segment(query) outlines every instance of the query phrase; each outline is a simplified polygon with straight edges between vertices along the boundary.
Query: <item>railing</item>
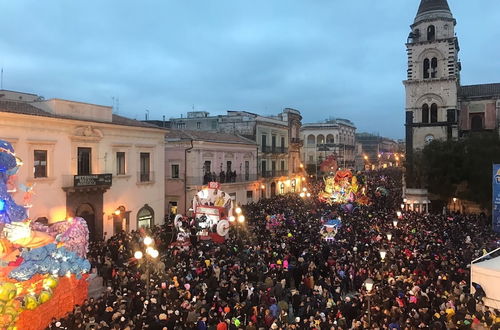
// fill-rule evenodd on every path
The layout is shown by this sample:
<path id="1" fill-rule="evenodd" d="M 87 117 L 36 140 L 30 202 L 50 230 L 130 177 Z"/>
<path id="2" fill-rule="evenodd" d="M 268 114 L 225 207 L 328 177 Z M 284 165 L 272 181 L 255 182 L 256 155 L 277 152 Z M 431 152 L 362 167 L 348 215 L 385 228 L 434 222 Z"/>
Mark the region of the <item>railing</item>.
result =
<path id="1" fill-rule="evenodd" d="M 287 176 L 288 174 L 288 170 L 277 170 L 273 171 L 263 171 L 261 174 L 262 177 L 267 178 L 278 177 L 283 176 Z"/>
<path id="2" fill-rule="evenodd" d="M 137 183 L 153 183 L 154 181 L 154 172 L 152 171 L 148 171 L 150 172 L 137 172 Z"/>
<path id="3" fill-rule="evenodd" d="M 263 153 L 271 153 L 280 154 L 284 154 L 288 153 L 288 148 L 279 146 L 262 146 L 261 149 Z"/>
<path id="4" fill-rule="evenodd" d="M 75 175 L 62 175 L 62 186 L 65 187 L 110 187 L 112 184 L 112 174 L 108 173 L 104 174 L 97 174 Z"/>
<path id="5" fill-rule="evenodd" d="M 209 182 L 218 182 L 222 184 L 238 183 L 245 182 L 254 181 L 258 179 L 258 176 L 255 174 L 237 174 L 236 176 L 226 177 L 227 176 L 222 177 L 219 175 L 211 176 L 213 175 L 207 176 L 188 176 L 186 179 L 186 185 L 205 185 Z"/>

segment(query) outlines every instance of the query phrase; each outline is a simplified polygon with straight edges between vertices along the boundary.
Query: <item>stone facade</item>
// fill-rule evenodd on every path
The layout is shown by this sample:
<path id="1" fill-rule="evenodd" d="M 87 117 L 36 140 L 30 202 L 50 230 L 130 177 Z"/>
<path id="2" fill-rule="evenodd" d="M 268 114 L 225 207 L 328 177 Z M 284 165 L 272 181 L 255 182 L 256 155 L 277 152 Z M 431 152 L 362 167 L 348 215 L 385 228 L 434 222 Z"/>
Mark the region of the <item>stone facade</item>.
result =
<path id="1" fill-rule="evenodd" d="M 330 155 L 336 156 L 339 166 L 340 167 L 353 168 L 355 165 L 355 139 L 356 127 L 351 121 L 344 119 L 327 120 L 323 123 L 312 123 L 303 125 L 300 132 L 301 138 L 304 142 L 302 157 L 302 161 L 309 170 L 315 166 L 320 165 L 323 160 Z"/>
<path id="2" fill-rule="evenodd" d="M 458 40 L 455 36 L 454 28 L 456 23 L 449 10 L 444 9 L 447 5 L 442 9 L 426 11 L 421 5 L 414 24 L 410 26 L 412 30 L 406 44 L 408 59 L 407 78 L 404 82 L 406 94 L 407 131 L 407 136 L 412 140 L 407 144 L 414 149 L 422 149 L 429 142 L 434 139 L 449 139 L 458 137 L 457 113 L 460 64 L 458 60 L 459 45 Z"/>
<path id="3" fill-rule="evenodd" d="M 29 212 L 32 219 L 44 217 L 52 221 L 59 221 L 71 216 L 82 216 L 87 220 L 93 238 L 101 238 L 105 231 L 110 236 L 119 230 L 135 230 L 142 224 L 162 224 L 164 220 L 164 131 L 153 126 L 113 114 L 111 107 L 55 99 L 46 101 L 31 94 L 4 91 L 0 91 L 0 138 L 12 142 L 17 154 L 25 162 L 18 174 L 18 183 L 35 186 Z M 111 178 L 111 182 L 98 182 L 93 179 L 106 177 Z M 22 193 L 17 192 L 15 198 L 22 199 Z M 90 114 L 98 113 L 95 119 Z"/>

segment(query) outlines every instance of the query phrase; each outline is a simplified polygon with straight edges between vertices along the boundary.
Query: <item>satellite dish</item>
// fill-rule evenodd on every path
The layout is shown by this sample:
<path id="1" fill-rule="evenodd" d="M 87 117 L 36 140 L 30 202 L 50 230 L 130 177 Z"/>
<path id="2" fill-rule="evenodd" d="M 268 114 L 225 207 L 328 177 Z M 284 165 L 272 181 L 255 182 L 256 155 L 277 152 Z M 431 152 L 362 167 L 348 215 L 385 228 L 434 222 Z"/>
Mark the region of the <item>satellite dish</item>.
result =
<path id="1" fill-rule="evenodd" d="M 175 228 L 179 229 L 180 228 L 182 227 L 182 217 L 184 217 L 180 214 L 177 214 L 174 219 L 174 224 Z"/>
<path id="2" fill-rule="evenodd" d="M 217 228 L 216 230 L 218 235 L 222 236 L 226 236 L 228 234 L 230 225 L 229 226 L 229 222 L 226 220 L 220 220 L 217 224 Z"/>

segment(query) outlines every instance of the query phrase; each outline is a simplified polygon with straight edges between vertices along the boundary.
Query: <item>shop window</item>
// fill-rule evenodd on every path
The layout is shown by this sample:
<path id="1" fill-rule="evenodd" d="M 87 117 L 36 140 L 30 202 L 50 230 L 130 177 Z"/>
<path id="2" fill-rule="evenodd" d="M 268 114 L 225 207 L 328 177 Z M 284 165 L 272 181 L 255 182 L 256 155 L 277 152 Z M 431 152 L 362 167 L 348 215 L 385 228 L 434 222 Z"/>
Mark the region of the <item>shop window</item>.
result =
<path id="1" fill-rule="evenodd" d="M 137 228 L 148 228 L 153 226 L 154 222 L 154 211 L 151 207 L 146 204 L 138 211 L 137 216 Z"/>
<path id="2" fill-rule="evenodd" d="M 279 188 L 280 190 L 280 194 L 284 194 L 285 192 L 285 184 L 283 183 L 281 183 Z"/>
<path id="3" fill-rule="evenodd" d="M 473 115 L 471 118 L 471 130 L 474 131 L 478 131 L 483 129 L 483 119 L 481 115 Z"/>

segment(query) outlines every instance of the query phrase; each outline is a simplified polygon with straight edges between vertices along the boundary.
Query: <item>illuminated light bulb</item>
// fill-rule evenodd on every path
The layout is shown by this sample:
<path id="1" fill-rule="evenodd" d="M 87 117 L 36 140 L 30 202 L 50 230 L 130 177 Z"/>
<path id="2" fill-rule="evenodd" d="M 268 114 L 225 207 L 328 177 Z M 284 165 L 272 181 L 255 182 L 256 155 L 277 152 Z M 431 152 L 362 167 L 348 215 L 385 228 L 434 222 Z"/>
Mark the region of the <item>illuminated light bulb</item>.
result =
<path id="1" fill-rule="evenodd" d="M 235 217 L 231 215 L 230 217 L 229 215 L 229 220 L 230 222 L 234 222 L 235 221 Z"/>
<path id="2" fill-rule="evenodd" d="M 139 260 L 140 259 L 142 259 L 143 255 L 144 254 L 140 251 L 136 251 L 134 254 L 134 257 Z"/>
<path id="3" fill-rule="evenodd" d="M 238 221 L 239 223 L 243 223 L 245 220 L 245 216 L 241 215 L 238 216 Z"/>
<path id="4" fill-rule="evenodd" d="M 235 210 L 236 214 L 241 214 L 242 211 L 240 207 L 237 207 Z"/>
<path id="5" fill-rule="evenodd" d="M 150 246 L 153 242 L 153 239 L 151 237 L 147 236 L 144 239 L 144 244 L 148 246 L 149 244 Z"/>

